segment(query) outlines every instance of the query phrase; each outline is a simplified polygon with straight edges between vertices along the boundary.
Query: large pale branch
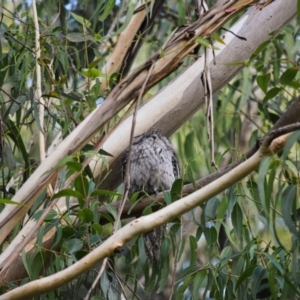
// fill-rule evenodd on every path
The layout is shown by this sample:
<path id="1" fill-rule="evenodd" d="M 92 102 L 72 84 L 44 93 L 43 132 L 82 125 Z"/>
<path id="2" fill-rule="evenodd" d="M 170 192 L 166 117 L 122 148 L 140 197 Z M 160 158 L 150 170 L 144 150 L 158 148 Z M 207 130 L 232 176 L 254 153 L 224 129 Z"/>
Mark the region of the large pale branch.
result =
<path id="1" fill-rule="evenodd" d="M 210 199 L 240 180 L 244 178 L 257 168 L 264 157 L 277 152 L 282 149 L 288 138 L 287 133 L 300 129 L 300 122 L 285 128 L 276 129 L 268 134 L 257 152 L 247 160 L 222 177 L 199 190 L 173 203 L 153 214 L 139 218 L 133 221 L 119 230 L 104 242 L 97 248 L 70 267 L 53 275 L 37 280 L 31 282 L 13 290 L 1 296 L 0 299 L 22 299 L 36 296 L 55 289 L 69 282 L 82 274 L 92 267 L 98 262 L 118 250 L 127 242 L 134 237 L 146 232 L 148 232 L 161 225 L 187 212 Z M 286 134 L 283 136 L 279 135 Z"/>
<path id="2" fill-rule="evenodd" d="M 108 89 L 108 85 L 109 77 L 114 73 L 123 73 L 122 66 L 126 66 L 127 70 L 132 63 L 132 59 L 129 59 L 130 56 L 135 56 L 134 54 L 136 53 L 142 44 L 142 42 L 145 37 L 141 37 L 140 35 L 144 35 L 144 31 L 149 30 L 153 23 L 155 17 L 159 8 L 163 3 L 163 1 L 158 1 L 156 0 L 154 4 L 153 10 L 150 15 L 150 10 L 148 6 L 144 4 L 144 1 L 139 1 L 136 9 L 136 13 L 132 17 L 127 27 L 118 35 L 116 44 L 113 50 L 104 66 L 102 70 L 106 76 L 99 78 L 101 85 L 100 90 L 100 94 L 104 91 Z"/>
<path id="3" fill-rule="evenodd" d="M 36 98 L 39 105 L 39 119 L 38 121 L 40 125 L 39 136 L 39 141 L 40 161 L 44 161 L 45 157 L 45 139 L 44 132 L 42 132 L 44 124 L 44 108 L 45 102 L 42 96 L 42 79 L 40 61 L 41 54 L 40 37 L 38 17 L 37 13 L 36 4 L 35 0 L 33 0 L 32 3 L 33 16 L 35 32 L 35 44 L 36 50 L 35 48 L 36 64 L 35 66 L 36 70 Z"/>
<path id="4" fill-rule="evenodd" d="M 226 47 L 219 45 L 220 50 L 216 53 L 217 65 L 211 64 L 210 68 L 212 73 L 212 85 L 213 91 L 217 91 L 240 70 L 243 66 L 229 65 L 227 63 L 247 60 L 259 45 L 270 38 L 269 33 L 279 29 L 290 21 L 296 14 L 296 0 L 286 2 L 276 1 L 261 11 L 256 12 L 254 8 L 249 10 L 231 30 L 247 38 L 247 41 L 242 41 L 228 32 L 225 37 Z M 200 76 L 203 69 L 203 63 L 200 59 L 156 96 L 139 111 L 137 122 L 137 133 L 143 132 L 152 126 L 159 128 L 164 134 L 169 135 L 181 126 L 203 103 L 203 90 L 201 85 Z M 107 113 L 104 109 L 99 113 L 100 108 L 84 120 L 75 131 L 70 134 L 57 149 L 36 171 L 18 192 L 13 199 L 22 202 L 29 201 L 29 206 L 36 198 L 55 174 L 51 169 L 62 158 L 80 148 L 88 140 L 91 127 L 95 131 L 101 121 L 101 117 L 108 118 Z M 111 135 L 104 145 L 104 149 L 113 154 L 115 158 L 109 159 L 112 169 L 112 173 L 108 178 L 103 188 L 112 187 L 119 183 L 121 179 L 120 172 L 120 155 L 128 145 L 131 122 L 130 117 Z M 2 226 L 0 240 L 2 241 L 17 221 L 25 214 L 21 211 L 11 220 L 8 218 L 15 208 L 5 209 L 5 214 L 1 214 L 0 219 Z M 33 226 L 32 222 L 25 226 L 17 237 L 2 254 L 0 258 L 1 265 L 16 246 Z M 5 227 L 5 220 L 11 221 Z M 97 174 L 101 168 L 97 165 Z"/>

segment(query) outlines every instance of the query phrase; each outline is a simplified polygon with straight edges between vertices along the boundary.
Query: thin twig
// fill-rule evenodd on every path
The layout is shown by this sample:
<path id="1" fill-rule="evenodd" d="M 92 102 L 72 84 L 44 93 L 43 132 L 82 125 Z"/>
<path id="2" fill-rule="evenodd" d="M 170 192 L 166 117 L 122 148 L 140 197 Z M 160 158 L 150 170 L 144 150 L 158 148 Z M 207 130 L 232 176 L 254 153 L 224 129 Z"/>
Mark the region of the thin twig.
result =
<path id="1" fill-rule="evenodd" d="M 114 274 L 120 285 L 123 292 L 125 298 L 127 299 L 125 294 L 125 290 L 123 286 L 122 285 L 122 284 L 126 286 L 127 289 L 131 292 L 133 296 L 137 298 L 135 299 L 141 300 L 141 299 L 131 287 L 121 278 L 113 268 L 111 264 L 108 261 L 108 265 L 111 270 Z"/>
<path id="2" fill-rule="evenodd" d="M 245 37 L 241 36 L 240 36 L 236 34 L 232 31 L 223 27 L 219 28 L 225 31 L 229 32 L 235 36 L 236 37 L 242 40 L 248 41 L 247 40 Z"/>
<path id="3" fill-rule="evenodd" d="M 245 112 L 240 109 L 239 112 L 240 113 L 248 120 L 250 121 L 248 122 L 251 122 L 257 129 L 263 133 L 265 133 L 265 130 L 260 126 L 259 125 L 259 124 L 249 117 Z"/>
<path id="4" fill-rule="evenodd" d="M 214 153 L 215 153 L 214 130 L 214 119 L 213 104 L 213 100 L 212 89 L 210 72 L 209 65 L 209 50 L 206 46 L 204 54 L 205 56 L 204 75 L 205 81 L 204 79 L 205 94 L 206 112 L 207 130 L 209 139 L 211 142 L 211 165 L 215 167 L 218 171 L 218 168 L 215 162 L 215 158 Z"/>
<path id="5" fill-rule="evenodd" d="M 108 257 L 106 257 L 103 261 L 100 269 L 98 274 L 91 287 L 87 293 L 86 298 L 85 296 L 84 300 L 89 300 L 92 292 L 95 288 L 106 267 L 107 261 L 108 261 Z"/>
<path id="6" fill-rule="evenodd" d="M 35 0 L 32 0 L 32 5 L 33 15 L 35 35 L 35 42 L 36 70 L 36 99 L 43 105 L 39 105 L 39 117 L 40 127 L 43 128 L 44 122 L 44 105 L 45 103 L 43 98 L 42 97 L 42 93 L 41 72 L 41 67 L 39 63 L 40 55 L 41 57 L 40 36 L 38 18 Z M 43 162 L 45 158 L 46 154 L 45 149 L 45 137 L 43 132 L 39 131 L 39 139 L 40 161 Z"/>
<path id="7" fill-rule="evenodd" d="M 27 46 L 23 43 L 21 42 L 13 36 L 10 32 L 6 31 L 5 32 L 4 34 L 9 35 L 9 37 L 13 39 L 13 40 L 21 45 L 25 48 L 30 52 L 35 54 L 34 51 Z"/>
<path id="8" fill-rule="evenodd" d="M 14 98 L 14 97 L 9 94 L 1 87 L 0 86 L 0 91 L 1 91 L 7 96 L 14 102 L 19 105 L 21 104 Z"/>

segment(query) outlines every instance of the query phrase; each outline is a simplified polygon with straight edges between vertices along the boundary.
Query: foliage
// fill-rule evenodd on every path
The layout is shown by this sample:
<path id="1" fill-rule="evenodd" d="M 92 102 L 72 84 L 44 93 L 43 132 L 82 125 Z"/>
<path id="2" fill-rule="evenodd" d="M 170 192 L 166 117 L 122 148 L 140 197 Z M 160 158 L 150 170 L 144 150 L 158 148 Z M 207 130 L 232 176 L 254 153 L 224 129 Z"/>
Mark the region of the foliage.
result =
<path id="1" fill-rule="evenodd" d="M 178 299 L 287 299 L 299 297 L 299 203 L 298 199 L 299 171 L 299 147 L 297 143 L 299 136 L 295 134 L 282 153 L 263 162 L 257 172 L 201 206 L 168 224 L 163 241 L 159 268 L 152 268 L 147 260 L 142 239 L 138 237 L 125 245 L 121 251 L 110 258 L 106 268 L 92 294 L 92 299 L 120 299 L 121 293 L 128 299 L 139 299 L 146 295 L 153 299 L 172 297 Z M 28 2 L 4 3 L 1 26 L 0 67 L 1 142 L 0 146 L 1 182 L 0 210 L 40 165 L 38 145 L 38 132 L 44 132 L 49 147 L 59 132 L 65 137 L 92 111 L 99 106 L 122 76 L 117 72 L 108 77 L 108 89 L 102 90 L 99 78 L 104 78 L 103 67 L 106 59 L 115 45 L 116 38 L 128 24 L 134 13 L 134 6 L 129 2 L 108 1 L 64 1 L 43 1 L 38 4 L 41 56 L 38 62 L 42 69 L 43 95 L 45 102 L 45 125 L 41 127 L 38 110 L 39 102 L 36 98 L 36 70 L 34 24 Z M 59 165 L 52 167 L 61 169 L 55 187 L 57 192 L 51 197 L 45 192 L 41 194 L 29 212 L 29 217 L 38 221 L 46 207 L 56 198 L 66 197 L 66 211 L 51 210 L 38 232 L 33 251 L 28 255 L 23 251 L 21 257 L 28 276 L 20 282 L 9 282 L 0 292 L 24 284 L 39 277 L 53 274 L 68 267 L 93 250 L 110 236 L 118 213 L 113 203 L 121 198 L 121 186 L 115 191 L 100 189 L 104 176 L 94 178 L 92 169 L 82 163 L 87 158 L 96 157 L 104 162 L 109 154 L 104 149 L 98 152 L 92 150 L 97 138 L 75 155 L 66 157 Z M 253 145 L 279 118 L 297 95 L 299 88 L 299 24 L 294 21 L 268 42 L 261 45 L 248 61 L 243 62 L 243 71 L 214 96 L 215 136 L 215 153 L 218 167 L 225 166 Z M 207 174 L 212 173 L 210 146 L 207 136 L 205 114 L 200 110 L 171 138 L 180 157 L 184 183 L 190 183 Z M 168 1 L 163 4 L 153 26 L 147 35 L 140 37 L 144 43 L 133 63 L 138 64 L 163 45 L 166 38 L 177 25 L 190 22 L 196 18 L 193 1 Z M 97 265 L 81 277 L 59 289 L 43 295 L 39 299 L 83 299 L 96 277 L 101 265 Z M 178 70 L 153 87 L 144 100 L 163 86 L 193 62 L 194 58 L 188 57 Z M 175 201 L 183 181 L 176 181 L 170 194 L 165 193 L 166 204 Z M 43 237 L 55 228 L 56 233 L 50 250 L 42 248 Z M 102 128 L 102 133 L 113 129 L 125 112 L 121 112 Z M 11 242 L 20 229 L 16 227 L 5 243 Z M 77 179 L 68 187 L 63 186 L 75 173 Z M 143 210 L 147 215 L 155 208 L 152 203 Z M 106 207 L 106 213 L 99 214 L 99 207 Z M 105 203 L 99 201 L 98 196 L 105 197 Z M 76 203 L 71 201 L 72 197 L 79 199 Z M 220 30 L 215 37 L 222 35 Z"/>

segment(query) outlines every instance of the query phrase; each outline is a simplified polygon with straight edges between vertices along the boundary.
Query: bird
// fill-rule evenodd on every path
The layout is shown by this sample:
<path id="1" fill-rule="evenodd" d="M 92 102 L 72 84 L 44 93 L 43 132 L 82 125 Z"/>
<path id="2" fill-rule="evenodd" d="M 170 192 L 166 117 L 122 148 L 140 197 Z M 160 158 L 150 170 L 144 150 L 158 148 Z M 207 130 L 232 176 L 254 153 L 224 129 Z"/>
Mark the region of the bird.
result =
<path id="1" fill-rule="evenodd" d="M 134 193 L 139 192 L 151 195 L 156 194 L 162 191 L 170 189 L 175 180 L 180 177 L 180 166 L 179 161 L 172 144 L 166 136 L 165 136 L 158 130 L 152 128 L 144 133 L 135 137 L 132 144 L 130 164 L 130 180 L 128 197 L 130 198 Z M 154 265 L 158 265 L 162 240 L 163 230 L 161 226 L 143 235 L 146 254 L 150 261 Z M 129 151 L 129 147 L 124 153 L 122 160 L 123 174 L 123 180 L 125 180 L 125 176 Z"/>

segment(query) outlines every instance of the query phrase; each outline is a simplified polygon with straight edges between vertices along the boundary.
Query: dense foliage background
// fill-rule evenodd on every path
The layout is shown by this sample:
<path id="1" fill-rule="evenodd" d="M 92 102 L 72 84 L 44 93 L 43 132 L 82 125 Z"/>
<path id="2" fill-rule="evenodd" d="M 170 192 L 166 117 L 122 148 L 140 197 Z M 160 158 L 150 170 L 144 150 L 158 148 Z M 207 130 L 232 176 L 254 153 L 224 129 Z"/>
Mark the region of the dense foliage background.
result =
<path id="1" fill-rule="evenodd" d="M 38 299 L 84 299 L 87 295 L 93 299 L 142 299 L 145 295 L 151 299 L 296 299 L 300 298 L 299 249 L 299 136 L 295 133 L 282 152 L 272 158 L 266 158 L 256 172 L 199 207 L 168 224 L 163 241 L 160 265 L 154 268 L 147 261 L 141 236 L 133 239 L 108 259 L 101 277 L 91 289 L 102 264 L 96 265 L 90 270 L 65 286 L 42 295 Z M 1 6 L 0 81 L 0 105 L 1 109 L 0 138 L 1 194 L 0 211 L 41 164 L 39 133 L 44 133 L 47 155 L 54 151 L 60 139 L 65 137 L 84 120 L 86 116 L 102 103 L 115 85 L 133 69 L 159 49 L 177 26 L 191 23 L 197 19 L 196 1 L 152 1 L 148 3 L 149 26 L 137 37 L 136 50 L 131 51 L 118 72 L 107 75 L 103 67 L 115 45 L 117 36 L 123 31 L 136 13 L 136 3 L 129 1 L 46 1 L 37 2 L 41 56 L 36 64 L 34 24 L 31 1 L 4 1 Z M 54 274 L 78 261 L 110 236 L 117 213 L 112 203 L 121 200 L 122 184 L 115 190 L 100 189 L 105 176 L 93 177 L 93 169 L 82 165 L 85 159 L 96 155 L 107 169 L 106 158 L 111 154 L 102 149 L 98 152 L 93 148 L 104 132 L 108 133 L 115 128 L 122 117 L 131 108 L 127 106 L 107 123 L 92 141 L 74 155 L 66 157 L 58 167 L 64 166 L 57 177 L 53 179 L 52 189 L 43 191 L 30 209 L 25 219 L 18 223 L 0 247 L 2 252 L 30 218 L 38 220 L 47 206 L 56 198 L 65 196 L 67 209 L 63 212 L 54 208 L 40 227 L 30 255 L 25 248 L 21 253 L 22 263 L 28 275 L 2 281 L 1 294 L 43 276 Z M 299 78 L 300 45 L 299 22 L 295 19 L 259 48 L 248 61 L 236 62 L 243 65 L 242 71 L 213 96 L 215 160 L 219 169 L 239 158 L 265 134 L 287 109 L 297 96 L 300 87 Z M 207 135 L 207 121 L 203 107 L 171 137 L 181 162 L 183 183 L 190 183 L 217 170 L 211 165 L 211 145 Z M 176 71 L 156 84 L 142 99 L 142 104 L 195 61 L 195 55 L 189 55 Z M 36 96 L 37 81 L 36 74 L 37 63 L 41 66 L 43 103 Z M 54 229 L 55 235 L 49 248 L 43 248 L 43 238 Z M 242 11 L 223 26 L 227 29 L 241 16 Z M 39 108 L 42 104 L 45 108 L 44 123 L 40 123 Z M 172 193 L 165 193 L 165 199 L 168 204 L 175 200 Z M 69 187 L 65 188 L 65 183 L 76 173 L 77 177 Z M 225 30 L 220 28 L 213 38 L 219 40 Z M 210 44 L 210 39 L 198 41 L 201 46 Z M 173 185 L 173 191 L 180 189 L 181 180 Z M 148 205 L 143 212 L 149 215 L 152 205 Z M 69 202 L 72 197 L 77 197 L 77 203 Z M 99 196 L 106 196 L 105 202 L 99 201 Z M 106 209 L 106 213 L 98 213 L 101 207 Z M 206 1 L 209 8 L 215 1 Z M 109 83 L 103 88 L 103 78 Z M 123 224 L 130 221 L 124 217 Z M 198 55 L 204 55 L 201 49 Z"/>

